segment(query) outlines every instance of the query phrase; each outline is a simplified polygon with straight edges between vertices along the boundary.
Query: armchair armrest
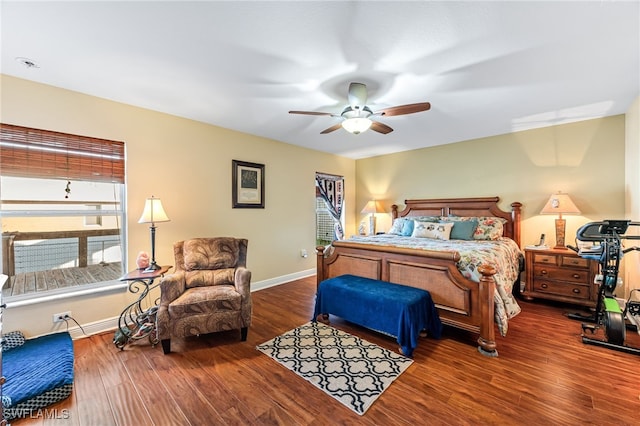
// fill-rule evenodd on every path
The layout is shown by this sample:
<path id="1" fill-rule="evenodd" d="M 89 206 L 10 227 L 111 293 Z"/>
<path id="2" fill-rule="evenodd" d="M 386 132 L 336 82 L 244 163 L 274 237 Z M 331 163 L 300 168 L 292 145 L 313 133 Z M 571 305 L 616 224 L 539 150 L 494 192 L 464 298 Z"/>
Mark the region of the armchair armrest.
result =
<path id="1" fill-rule="evenodd" d="M 243 298 L 249 297 L 250 293 L 251 271 L 244 267 L 238 267 L 235 272 L 234 283 L 236 290 L 241 294 Z"/>
<path id="2" fill-rule="evenodd" d="M 185 275 L 183 271 L 180 271 L 175 273 L 166 275 L 163 277 L 160 283 L 160 304 L 161 306 L 169 304 L 180 296 L 184 292 L 186 288 Z"/>

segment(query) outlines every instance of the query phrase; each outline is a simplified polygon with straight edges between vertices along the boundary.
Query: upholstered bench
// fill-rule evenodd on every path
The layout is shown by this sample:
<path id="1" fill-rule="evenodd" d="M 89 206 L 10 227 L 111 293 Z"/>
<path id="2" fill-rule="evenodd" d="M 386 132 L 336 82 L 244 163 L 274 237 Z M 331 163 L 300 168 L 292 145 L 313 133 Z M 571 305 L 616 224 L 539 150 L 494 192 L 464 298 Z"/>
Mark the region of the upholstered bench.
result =
<path id="1" fill-rule="evenodd" d="M 431 337 L 439 338 L 442 331 L 442 325 L 436 308 L 428 291 L 412 287 L 351 275 L 342 275 L 321 282 L 317 290 L 315 308 L 313 320 L 328 320 L 328 315 L 331 314 L 367 328 L 396 337 L 402 352 L 405 356 L 411 357 L 415 348 L 421 331 L 426 330 Z"/>

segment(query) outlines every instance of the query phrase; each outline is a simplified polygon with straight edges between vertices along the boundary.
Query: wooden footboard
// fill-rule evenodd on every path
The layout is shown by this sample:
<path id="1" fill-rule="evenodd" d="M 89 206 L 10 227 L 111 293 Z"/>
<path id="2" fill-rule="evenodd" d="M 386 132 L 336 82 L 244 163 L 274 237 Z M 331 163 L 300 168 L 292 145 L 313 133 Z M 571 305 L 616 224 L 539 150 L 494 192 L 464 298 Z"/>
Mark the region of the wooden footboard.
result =
<path id="1" fill-rule="evenodd" d="M 324 245 L 317 247 L 317 276 L 318 284 L 325 279 L 345 274 L 350 274 L 419 288 L 429 291 L 443 323 L 454 327 L 479 333 L 478 345 L 487 353 L 495 353 L 494 298 L 495 284 L 493 277 L 495 270 L 488 266 L 479 271 L 484 275 L 479 284 L 463 277 L 456 267 L 459 256 L 457 252 L 418 251 L 387 246 L 367 246 L 341 241 L 335 241 L 326 254 Z"/>
<path id="2" fill-rule="evenodd" d="M 459 260 L 458 252 L 444 252 L 359 244 L 346 241 L 335 241 L 328 248 L 317 246 L 317 282 L 340 275 L 349 274 L 421 288 L 430 292 L 443 323 L 457 328 L 479 333 L 478 343 L 480 351 L 486 354 L 496 356 L 494 313 L 495 270 L 490 264 L 478 268 L 482 276 L 479 283 L 466 279 L 458 270 L 456 264 Z M 504 235 L 513 239 L 520 245 L 520 202 L 511 203 L 511 212 L 502 211 L 498 206 L 499 197 L 475 198 L 406 200 L 404 210 L 400 211 L 394 204 L 392 214 L 393 218 L 427 215 L 446 216 L 491 216 L 505 218 Z"/>

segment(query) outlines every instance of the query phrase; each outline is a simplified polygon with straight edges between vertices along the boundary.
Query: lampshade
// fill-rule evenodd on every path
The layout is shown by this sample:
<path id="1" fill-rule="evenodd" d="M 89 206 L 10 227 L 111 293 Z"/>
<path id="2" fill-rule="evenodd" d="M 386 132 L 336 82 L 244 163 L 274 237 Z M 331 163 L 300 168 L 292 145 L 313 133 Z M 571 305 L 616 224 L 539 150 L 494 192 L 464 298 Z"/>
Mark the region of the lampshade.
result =
<path id="1" fill-rule="evenodd" d="M 341 124 L 343 128 L 349 132 L 354 134 L 358 134 L 367 130 L 372 126 L 372 122 L 369 118 L 359 117 L 349 118 L 343 120 Z"/>
<path id="2" fill-rule="evenodd" d="M 164 210 L 160 199 L 155 198 L 152 196 L 146 199 L 144 209 L 142 215 L 137 223 L 149 223 L 166 222 L 170 220 Z"/>
<path id="3" fill-rule="evenodd" d="M 383 213 L 384 211 L 381 206 L 379 202 L 374 200 L 370 200 L 365 206 L 361 212 L 363 214 L 368 214 Z"/>
<path id="4" fill-rule="evenodd" d="M 539 214 L 559 214 L 561 218 L 563 214 L 580 214 L 580 211 L 570 198 L 568 194 L 559 192 L 556 194 L 552 194 L 547 202 Z"/>

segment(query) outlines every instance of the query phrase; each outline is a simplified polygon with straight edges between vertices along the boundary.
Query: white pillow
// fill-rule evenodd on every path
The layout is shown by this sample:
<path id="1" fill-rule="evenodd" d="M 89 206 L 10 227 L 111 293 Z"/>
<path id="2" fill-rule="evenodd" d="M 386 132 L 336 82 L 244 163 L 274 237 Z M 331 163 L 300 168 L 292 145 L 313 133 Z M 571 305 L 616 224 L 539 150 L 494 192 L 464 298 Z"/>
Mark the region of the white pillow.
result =
<path id="1" fill-rule="evenodd" d="M 402 230 L 406 219 L 402 218 L 397 218 L 393 220 L 392 226 L 388 232 L 388 234 L 398 235 L 402 235 Z"/>
<path id="2" fill-rule="evenodd" d="M 429 238 L 441 240 L 449 240 L 450 238 L 451 229 L 453 228 L 454 224 L 453 222 L 447 223 L 436 223 L 428 222 L 414 221 L 414 228 L 413 232 L 411 236 L 421 238 Z"/>

